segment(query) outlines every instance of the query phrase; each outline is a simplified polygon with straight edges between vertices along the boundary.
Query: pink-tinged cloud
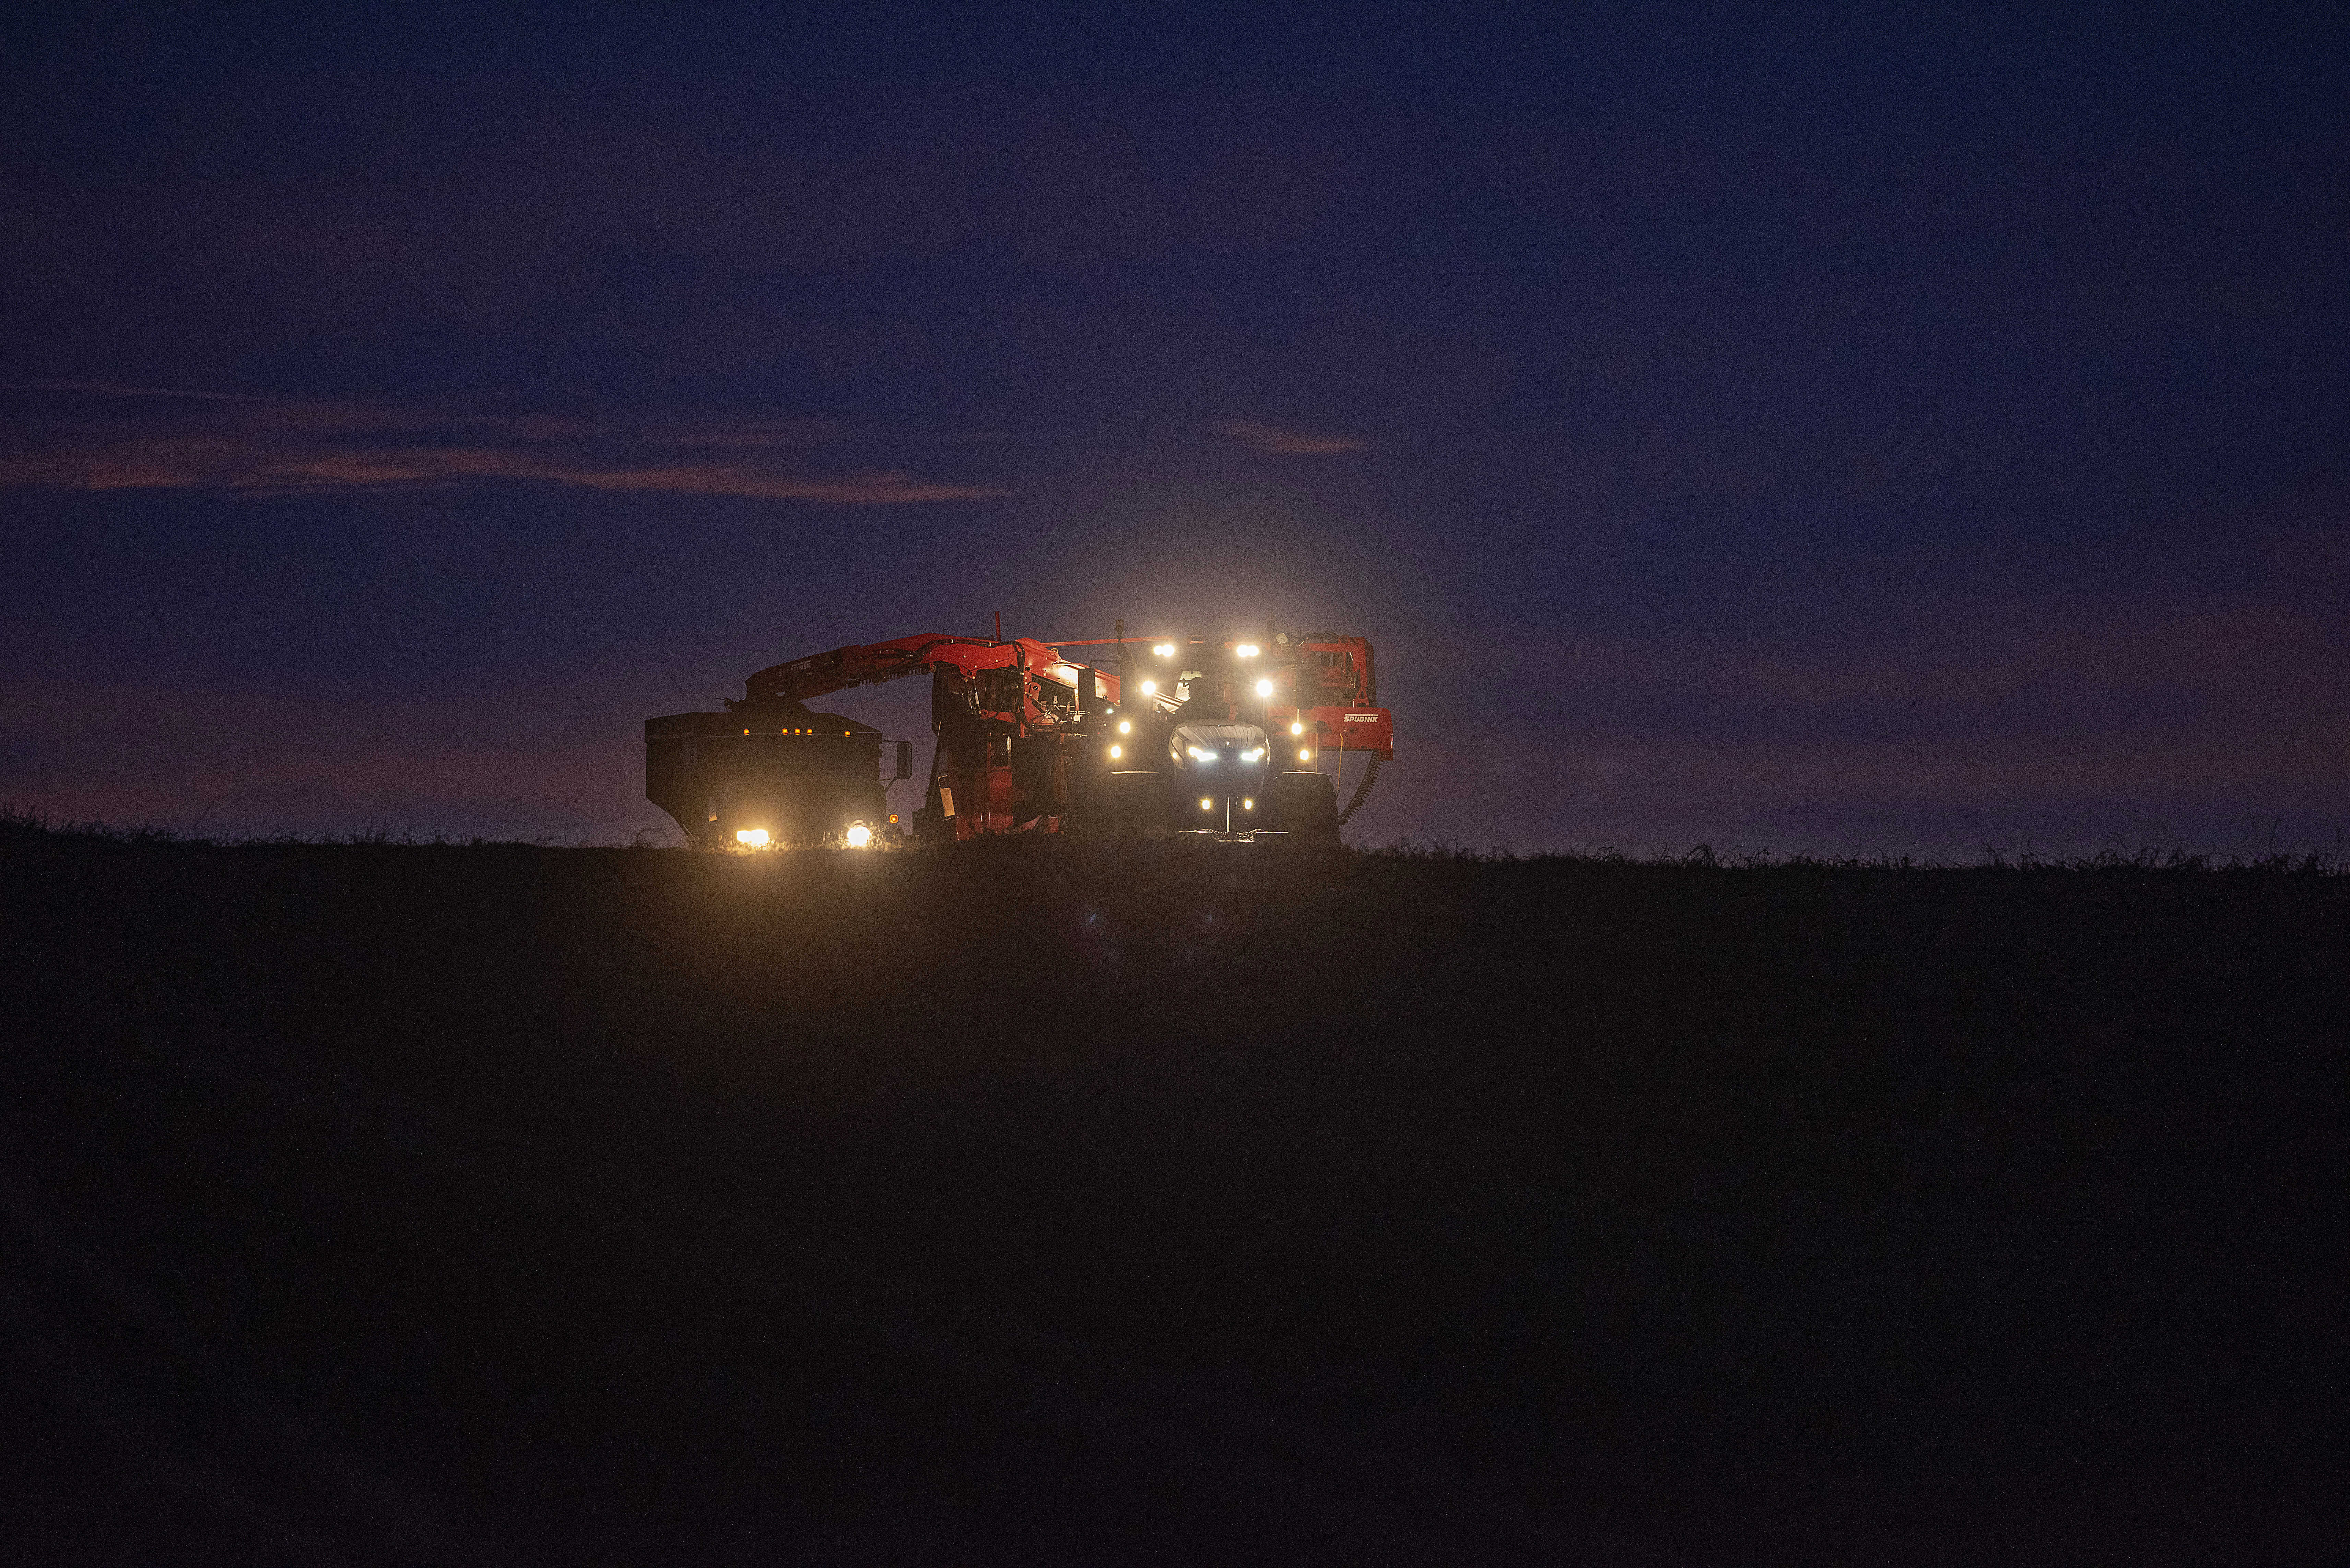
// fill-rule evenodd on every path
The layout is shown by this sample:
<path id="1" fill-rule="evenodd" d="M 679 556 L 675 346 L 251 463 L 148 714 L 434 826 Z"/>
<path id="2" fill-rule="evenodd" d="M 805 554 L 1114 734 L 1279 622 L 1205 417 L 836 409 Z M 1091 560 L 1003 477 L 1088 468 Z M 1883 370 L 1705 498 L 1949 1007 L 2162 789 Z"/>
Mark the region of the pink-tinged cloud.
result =
<path id="1" fill-rule="evenodd" d="M 116 383 L 88 381 L 13 383 L 0 386 L 0 392 L 78 394 L 110 398 L 147 398 L 234 402 L 260 402 L 273 400 L 248 394 L 130 386 Z"/>
<path id="2" fill-rule="evenodd" d="M 1725 812 L 1787 801 L 1825 808 L 1874 801 L 1914 807 L 1991 806 L 2007 800 L 2158 795 L 2286 803 L 2350 798 L 2350 649 L 2323 616 L 2286 604 L 2142 600 L 2085 606 L 1979 608 L 1965 636 L 1775 653 L 1723 640 L 1578 639 L 1557 646 L 1561 708 L 1555 772 L 1580 778 L 1603 758 L 1617 789 Z M 1926 620 L 1957 621 L 1952 606 Z"/>
<path id="3" fill-rule="evenodd" d="M 1374 444 L 1367 439 L 1350 436 L 1320 434 L 1258 421 L 1229 421 L 1210 425 L 1211 432 L 1230 437 L 1247 450 L 1290 455 L 1336 455 L 1368 450 Z"/>
<path id="4" fill-rule="evenodd" d="M 1006 495 L 1000 487 L 920 477 L 896 469 L 823 462 L 853 433 L 832 421 L 784 419 L 637 420 L 566 415 L 487 413 L 431 405 L 313 399 L 266 399 L 82 384 L 5 389 L 31 400 L 0 448 L 0 486 L 92 490 L 213 489 L 260 496 L 442 487 L 487 482 L 543 483 L 591 490 L 723 495 L 856 505 L 961 501 Z"/>

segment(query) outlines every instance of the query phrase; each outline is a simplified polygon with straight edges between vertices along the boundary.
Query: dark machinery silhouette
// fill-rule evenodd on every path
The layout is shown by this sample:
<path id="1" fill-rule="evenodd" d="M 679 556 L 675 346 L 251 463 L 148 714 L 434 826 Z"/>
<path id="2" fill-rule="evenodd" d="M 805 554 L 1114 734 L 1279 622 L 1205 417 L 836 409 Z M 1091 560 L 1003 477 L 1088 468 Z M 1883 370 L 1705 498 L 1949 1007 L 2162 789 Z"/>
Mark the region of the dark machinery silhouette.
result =
<path id="1" fill-rule="evenodd" d="M 910 834 L 935 843 L 1015 833 L 1192 834 L 1241 841 L 1274 836 L 1333 846 L 1393 754 L 1391 714 L 1378 703 L 1370 642 L 1329 632 L 1296 638 L 1269 623 L 1262 639 L 1127 638 L 1120 621 L 1116 638 L 1056 642 L 927 634 L 837 649 L 757 670 L 723 712 L 681 713 L 647 721 L 647 794 L 700 846 L 892 843 L 907 827 L 887 814 L 879 731 L 807 704 L 841 690 L 927 673 L 932 681 L 933 763 Z M 1342 811 L 1321 759 L 1355 753 L 1370 758 L 1353 797 Z M 895 778 L 911 774 L 910 743 L 899 742 Z M 1107 658 L 1073 658 L 1071 649 L 1106 649 Z"/>

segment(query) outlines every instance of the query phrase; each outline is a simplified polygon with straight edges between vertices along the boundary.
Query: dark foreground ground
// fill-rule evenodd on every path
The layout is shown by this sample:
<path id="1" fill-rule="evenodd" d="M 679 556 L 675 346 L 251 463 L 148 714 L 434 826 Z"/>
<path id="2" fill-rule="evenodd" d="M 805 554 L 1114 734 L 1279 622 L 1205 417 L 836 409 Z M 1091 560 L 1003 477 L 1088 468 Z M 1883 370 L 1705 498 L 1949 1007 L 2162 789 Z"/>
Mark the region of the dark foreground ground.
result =
<path id="1" fill-rule="evenodd" d="M 2350 1549 L 2350 878 L 2262 871 L 1910 871 L 1083 853 L 717 857 L 663 851 L 134 844 L 35 831 L 0 832 L 0 971 L 7 1018 L 0 1151 L 0 1560 L 11 1563 L 2329 1563 Z"/>

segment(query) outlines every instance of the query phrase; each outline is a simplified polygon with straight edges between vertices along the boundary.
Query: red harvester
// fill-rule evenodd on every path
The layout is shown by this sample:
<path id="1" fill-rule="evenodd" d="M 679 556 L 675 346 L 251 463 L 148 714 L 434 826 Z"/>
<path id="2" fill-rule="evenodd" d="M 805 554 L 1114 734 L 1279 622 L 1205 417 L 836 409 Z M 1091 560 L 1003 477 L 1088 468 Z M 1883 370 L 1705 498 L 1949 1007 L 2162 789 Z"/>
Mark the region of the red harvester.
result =
<path id="1" fill-rule="evenodd" d="M 848 688 L 927 673 L 932 680 L 933 766 L 912 834 L 935 842 L 1024 832 L 1193 833 L 1238 841 L 1274 836 L 1333 845 L 1392 756 L 1391 714 L 1378 705 L 1370 642 L 1325 632 L 1296 638 L 1269 623 L 1262 639 L 1126 638 L 1122 621 L 1114 639 L 1062 642 L 922 634 L 814 654 L 754 672 L 723 712 L 676 714 L 647 721 L 647 794 L 700 846 L 888 842 L 896 830 L 886 808 L 879 731 L 839 715 L 811 711 L 809 701 Z M 1322 758 L 1365 753 L 1370 763 L 1343 812 Z M 911 775 L 910 743 L 899 742 L 895 778 Z M 1107 658 L 1073 658 L 1071 649 L 1107 649 Z"/>

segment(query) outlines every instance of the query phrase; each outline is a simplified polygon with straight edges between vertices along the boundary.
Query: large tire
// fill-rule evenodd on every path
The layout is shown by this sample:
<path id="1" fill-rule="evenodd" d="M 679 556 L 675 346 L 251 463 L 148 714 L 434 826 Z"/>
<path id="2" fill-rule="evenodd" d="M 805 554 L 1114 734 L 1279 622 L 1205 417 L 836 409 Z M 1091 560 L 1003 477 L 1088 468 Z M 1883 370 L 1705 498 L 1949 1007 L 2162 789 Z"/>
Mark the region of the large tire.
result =
<path id="1" fill-rule="evenodd" d="M 1167 831 L 1166 784 L 1159 772 L 1128 771 L 1109 774 L 1109 821 L 1112 831 L 1121 837 L 1160 836 Z"/>
<path id="2" fill-rule="evenodd" d="M 1293 845 L 1319 847 L 1336 847 L 1340 841 L 1335 781 L 1321 773 L 1292 772 L 1278 775 L 1274 787 L 1275 825 L 1288 831 Z"/>

